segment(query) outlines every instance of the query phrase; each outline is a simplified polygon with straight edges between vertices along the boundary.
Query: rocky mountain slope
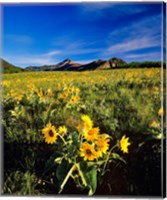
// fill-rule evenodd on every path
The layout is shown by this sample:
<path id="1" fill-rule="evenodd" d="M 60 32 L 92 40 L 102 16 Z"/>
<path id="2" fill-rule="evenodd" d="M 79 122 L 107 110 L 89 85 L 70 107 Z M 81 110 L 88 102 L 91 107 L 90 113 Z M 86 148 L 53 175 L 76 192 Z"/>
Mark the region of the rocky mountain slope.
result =
<path id="1" fill-rule="evenodd" d="M 15 66 L 12 64 L 1 58 L 0 57 L 0 62 L 2 73 L 15 73 L 23 71 L 25 71 L 25 69 Z"/>
<path id="2" fill-rule="evenodd" d="M 33 71 L 78 71 L 93 70 L 108 69 L 116 67 L 119 64 L 126 64 L 126 62 L 119 58 L 114 58 L 107 60 L 98 60 L 91 62 L 87 64 L 82 64 L 76 63 L 71 60 L 69 58 L 57 64 L 53 65 L 34 66 L 30 66 L 25 69 L 27 69 Z"/>

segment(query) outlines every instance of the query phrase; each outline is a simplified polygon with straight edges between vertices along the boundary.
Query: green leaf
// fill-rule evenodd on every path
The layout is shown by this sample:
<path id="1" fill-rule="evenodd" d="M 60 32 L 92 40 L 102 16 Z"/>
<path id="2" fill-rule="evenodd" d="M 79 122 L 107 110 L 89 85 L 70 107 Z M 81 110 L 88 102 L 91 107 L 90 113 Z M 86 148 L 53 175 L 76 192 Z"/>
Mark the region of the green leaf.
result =
<path id="1" fill-rule="evenodd" d="M 57 172 L 56 170 L 56 174 L 57 178 L 61 181 L 60 189 L 59 190 L 59 194 L 63 191 L 64 187 L 66 184 L 68 180 L 72 174 L 73 170 L 75 169 L 75 165 L 74 165 L 69 169 L 68 170 L 65 174 L 64 171 L 64 169 L 67 170 L 67 166 L 69 166 L 71 165 L 67 165 L 65 162 L 61 164 L 60 168 L 58 168 Z"/>
<path id="2" fill-rule="evenodd" d="M 74 132 L 70 135 L 72 136 L 72 140 L 74 144 L 78 144 L 78 142 L 79 136 L 77 132 Z"/>
<path id="3" fill-rule="evenodd" d="M 97 186 L 97 171 L 95 167 L 92 167 L 92 169 L 86 173 L 87 180 L 90 190 L 89 191 L 89 195 L 93 195 L 96 190 Z"/>
<path id="4" fill-rule="evenodd" d="M 58 165 L 56 172 L 56 176 L 59 181 L 62 182 L 66 176 L 69 170 L 70 170 L 71 164 L 70 165 L 67 161 L 63 161 L 60 165 Z"/>
<path id="5" fill-rule="evenodd" d="M 87 194 L 92 195 L 93 195 L 96 190 L 97 186 L 97 170 L 94 164 L 94 166 L 91 165 L 90 167 L 89 164 L 86 162 L 81 162 L 80 165 L 80 170 L 81 170 L 85 180 L 86 180 L 87 186 L 89 189 L 89 193 Z"/>
<path id="6" fill-rule="evenodd" d="M 55 158 L 58 158 L 56 157 L 60 156 L 57 152 L 55 153 L 47 160 L 43 174 L 44 175 L 55 166 L 55 161 L 54 163 Z"/>
<path id="7" fill-rule="evenodd" d="M 56 115 L 57 111 L 57 109 L 53 109 L 52 111 L 51 109 L 50 116 L 53 117 Z"/>

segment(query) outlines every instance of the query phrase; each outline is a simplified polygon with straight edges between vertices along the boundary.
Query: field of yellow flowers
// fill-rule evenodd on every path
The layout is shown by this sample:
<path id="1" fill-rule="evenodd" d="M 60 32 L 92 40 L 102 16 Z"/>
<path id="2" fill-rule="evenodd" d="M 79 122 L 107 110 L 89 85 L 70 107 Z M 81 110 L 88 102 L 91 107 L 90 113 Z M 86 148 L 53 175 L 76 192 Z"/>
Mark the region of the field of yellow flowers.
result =
<path id="1" fill-rule="evenodd" d="M 161 141 L 164 140 L 162 125 L 162 118 L 164 114 L 161 98 L 163 93 L 161 82 L 161 69 L 149 68 L 151 69 L 124 69 L 78 72 L 28 72 L 12 74 L 3 74 L 1 86 L 2 90 L 3 119 L 2 119 L 4 143 L 4 177 L 3 194 L 21 195 L 66 194 L 111 195 L 152 195 L 161 196 L 161 153 L 162 145 Z"/>

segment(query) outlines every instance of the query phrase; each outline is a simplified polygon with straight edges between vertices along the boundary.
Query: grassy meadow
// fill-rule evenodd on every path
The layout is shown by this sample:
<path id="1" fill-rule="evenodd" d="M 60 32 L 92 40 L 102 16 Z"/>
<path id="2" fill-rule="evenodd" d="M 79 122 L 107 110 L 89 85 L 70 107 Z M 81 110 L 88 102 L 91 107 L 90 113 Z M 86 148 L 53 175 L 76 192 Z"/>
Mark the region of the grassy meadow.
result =
<path id="1" fill-rule="evenodd" d="M 88 185 L 91 192 L 97 195 L 130 195 L 161 196 L 161 140 L 164 139 L 161 127 L 161 118 L 164 114 L 161 105 L 161 68 L 144 68 L 142 69 L 122 69 L 104 70 L 80 72 L 27 72 L 8 74 L 2 75 L 2 89 L 3 121 L 2 119 L 4 138 L 4 179 L 3 194 L 14 195 L 35 195 L 58 194 L 59 190 L 59 180 L 62 184 L 62 194 L 88 194 L 84 189 L 77 188 L 76 183 L 73 177 L 67 181 L 61 182 L 60 174 L 65 172 L 60 170 L 56 176 L 56 171 L 62 163 L 60 164 L 58 160 L 54 162 L 57 157 L 57 152 L 65 149 L 62 143 L 55 145 L 46 143 L 41 131 L 50 123 L 56 127 L 63 126 L 67 128 L 68 134 L 76 132 L 78 122 L 83 115 L 89 116 L 93 123 L 94 127 L 98 127 L 101 133 L 109 134 L 110 141 L 109 145 L 104 152 L 103 160 L 100 157 L 98 161 L 105 161 L 100 166 L 96 172 L 97 177 L 96 184 L 90 181 Z M 128 138 L 129 143 L 127 152 L 121 150 L 119 142 L 124 135 Z M 118 144 L 116 149 L 109 161 L 105 153 L 109 152 L 113 144 Z M 85 184 L 82 175 L 80 174 L 81 177 L 77 179 L 79 186 Z M 67 148 L 65 159 L 70 156 Z M 100 177 L 97 175 L 101 173 L 101 168 L 105 169 Z M 81 158 L 76 158 L 80 163 Z M 49 165 L 52 160 L 54 165 Z"/>

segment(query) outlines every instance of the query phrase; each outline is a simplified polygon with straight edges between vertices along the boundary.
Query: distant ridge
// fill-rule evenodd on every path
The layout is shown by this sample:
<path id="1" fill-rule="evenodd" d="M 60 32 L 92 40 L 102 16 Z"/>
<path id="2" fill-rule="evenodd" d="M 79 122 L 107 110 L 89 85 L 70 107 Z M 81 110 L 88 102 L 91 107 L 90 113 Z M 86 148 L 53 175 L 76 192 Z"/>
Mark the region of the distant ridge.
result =
<path id="1" fill-rule="evenodd" d="M 12 64 L 1 58 L 0 57 L 0 61 L 2 73 L 15 73 L 24 71 L 28 71 L 24 69 L 17 66 L 15 66 Z"/>
<path id="2" fill-rule="evenodd" d="M 118 58 L 115 57 L 108 60 L 96 60 L 91 62 L 87 64 L 82 64 L 73 62 L 72 60 L 68 58 L 61 62 L 57 64 L 53 65 L 33 66 L 30 66 L 26 68 L 27 70 L 36 71 L 79 71 L 92 70 L 109 69 L 113 68 L 120 64 L 126 64 L 126 62 L 119 58 Z"/>
<path id="3" fill-rule="evenodd" d="M 35 66 L 31 66 L 24 68 L 19 67 L 12 64 L 1 58 L 0 59 L 0 63 L 2 71 L 2 73 L 14 73 L 28 71 L 82 71 L 95 70 L 112 69 L 117 68 L 121 69 L 126 68 L 160 68 L 162 65 L 161 61 L 153 61 L 135 62 L 127 63 L 123 60 L 119 58 L 115 57 L 108 60 L 103 60 L 99 59 L 86 64 L 82 64 L 73 62 L 72 60 L 68 58 L 63 61 L 56 64 L 51 65 Z M 163 64 L 163 68 L 165 68 L 166 64 L 164 62 Z"/>

